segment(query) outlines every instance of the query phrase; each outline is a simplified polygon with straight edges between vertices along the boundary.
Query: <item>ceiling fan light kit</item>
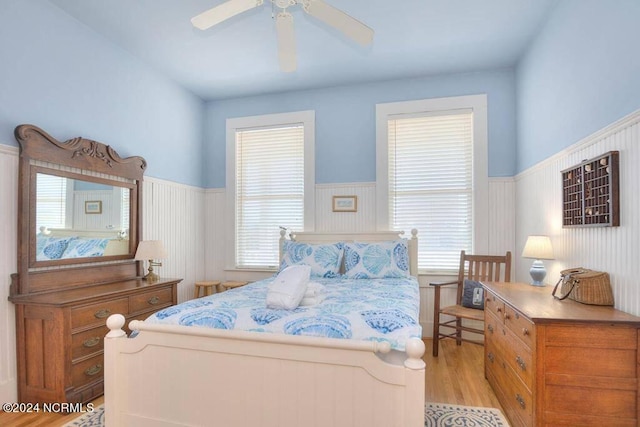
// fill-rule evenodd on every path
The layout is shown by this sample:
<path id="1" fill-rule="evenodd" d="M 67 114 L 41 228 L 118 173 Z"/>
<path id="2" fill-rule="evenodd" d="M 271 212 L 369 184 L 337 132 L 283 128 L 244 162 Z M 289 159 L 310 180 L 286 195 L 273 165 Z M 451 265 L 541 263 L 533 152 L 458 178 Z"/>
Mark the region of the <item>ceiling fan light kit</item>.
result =
<path id="1" fill-rule="evenodd" d="M 373 42 L 374 30 L 342 11 L 330 5 L 323 0 L 270 0 L 273 6 L 281 10 L 274 16 L 278 43 L 278 57 L 281 71 L 292 72 L 297 69 L 296 48 L 293 17 L 286 9 L 299 4 L 305 12 L 341 32 L 347 37 L 364 46 Z M 264 0 L 227 0 L 219 5 L 200 14 L 191 19 L 193 26 L 201 30 L 205 30 L 224 21 L 264 4 Z"/>

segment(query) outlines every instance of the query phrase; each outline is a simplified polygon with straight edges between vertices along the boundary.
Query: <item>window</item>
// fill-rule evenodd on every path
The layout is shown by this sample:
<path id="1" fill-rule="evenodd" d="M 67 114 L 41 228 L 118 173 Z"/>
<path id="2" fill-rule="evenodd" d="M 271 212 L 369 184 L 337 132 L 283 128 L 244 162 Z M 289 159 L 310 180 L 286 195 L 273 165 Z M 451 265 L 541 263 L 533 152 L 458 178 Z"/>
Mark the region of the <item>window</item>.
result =
<path id="1" fill-rule="evenodd" d="M 313 228 L 315 174 L 314 169 L 314 111 L 301 112 L 239 118 L 227 120 L 227 200 L 229 208 L 228 215 L 233 222 L 231 238 L 227 246 L 234 249 L 228 253 L 227 268 L 250 269 L 276 269 L 279 263 L 279 234 L 281 226 L 297 231 L 309 230 Z"/>
<path id="2" fill-rule="evenodd" d="M 474 252 L 486 250 L 487 174 L 486 123 L 486 96 L 472 96 L 381 104 L 377 105 L 377 195 L 379 228 L 408 231 L 416 227 L 419 232 L 418 268 L 424 272 L 452 272 L 458 270 L 460 251 Z"/>
<path id="3" fill-rule="evenodd" d="M 65 228 L 66 222 L 67 182 L 67 178 L 63 177 L 38 173 L 36 177 L 37 182 L 36 186 L 38 203 L 36 215 L 36 232 L 43 226 L 49 228 Z"/>

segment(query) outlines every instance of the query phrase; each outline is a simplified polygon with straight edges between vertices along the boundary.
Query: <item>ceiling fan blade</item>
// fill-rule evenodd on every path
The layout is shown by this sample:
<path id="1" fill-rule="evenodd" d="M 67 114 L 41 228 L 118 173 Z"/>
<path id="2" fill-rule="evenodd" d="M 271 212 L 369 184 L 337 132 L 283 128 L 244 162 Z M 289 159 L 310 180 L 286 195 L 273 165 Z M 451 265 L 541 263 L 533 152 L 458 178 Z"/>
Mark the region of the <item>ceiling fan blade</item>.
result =
<path id="1" fill-rule="evenodd" d="M 276 28 L 278 44 L 278 55 L 280 67 L 283 72 L 291 72 L 295 71 L 297 67 L 295 34 L 294 33 L 293 16 L 287 12 L 280 12 L 276 17 Z"/>
<path id="2" fill-rule="evenodd" d="M 362 45 L 369 45 L 373 40 L 374 30 L 342 11 L 328 4 L 322 0 L 309 0 L 303 3 L 306 12 L 340 31 L 355 41 Z"/>
<path id="3" fill-rule="evenodd" d="M 201 30 L 205 30 L 230 18 L 254 8 L 263 4 L 263 0 L 229 0 L 196 16 L 191 19 L 193 26 Z"/>

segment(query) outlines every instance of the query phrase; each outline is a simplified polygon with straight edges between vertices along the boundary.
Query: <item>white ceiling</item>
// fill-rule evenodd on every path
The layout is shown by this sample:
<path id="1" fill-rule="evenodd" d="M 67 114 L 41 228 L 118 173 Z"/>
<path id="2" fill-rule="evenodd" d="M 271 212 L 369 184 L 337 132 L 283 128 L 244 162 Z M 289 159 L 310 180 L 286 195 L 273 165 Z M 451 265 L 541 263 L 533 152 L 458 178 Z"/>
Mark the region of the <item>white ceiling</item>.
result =
<path id="1" fill-rule="evenodd" d="M 299 69 L 293 73 L 284 73 L 279 70 L 275 29 L 270 2 L 204 31 L 191 27 L 190 18 L 223 2 L 223 0 L 48 0 L 75 18 L 205 100 L 209 100 L 371 81 L 514 66 L 541 27 L 557 0 L 325 0 L 330 4 L 346 12 L 375 30 L 373 45 L 364 48 L 347 39 L 343 35 L 303 12 L 298 5 L 289 9 L 294 17 Z"/>

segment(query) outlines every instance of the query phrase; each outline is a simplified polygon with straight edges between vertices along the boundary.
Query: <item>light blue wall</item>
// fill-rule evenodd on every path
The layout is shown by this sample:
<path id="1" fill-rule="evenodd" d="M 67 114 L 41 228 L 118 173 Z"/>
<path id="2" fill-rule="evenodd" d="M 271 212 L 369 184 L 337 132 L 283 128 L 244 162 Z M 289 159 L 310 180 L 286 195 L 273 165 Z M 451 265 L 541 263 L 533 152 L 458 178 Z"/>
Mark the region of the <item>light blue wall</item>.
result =
<path id="1" fill-rule="evenodd" d="M 518 125 L 517 171 L 520 172 L 571 145 L 611 123 L 640 108 L 640 0 L 562 0 L 517 68 Z"/>
<path id="2" fill-rule="evenodd" d="M 316 110 L 316 183 L 375 182 L 376 157 L 375 148 L 375 105 L 379 103 L 486 93 L 488 98 L 489 142 L 489 176 L 513 176 L 515 171 L 516 106 L 515 93 L 515 72 L 511 69 L 499 70 L 421 78 L 277 94 L 209 102 L 207 106 L 204 156 L 206 163 L 204 174 L 205 187 L 220 188 L 225 187 L 225 131 L 227 118 L 305 110 Z"/>
<path id="3" fill-rule="evenodd" d="M 72 137 L 81 136 L 111 145 L 121 156 L 142 155 L 148 162 L 147 175 L 190 185 L 202 186 L 202 165 L 201 156 L 204 113 L 204 101 L 161 75 L 48 2 L 41 0 L 0 0 L 0 144 L 17 145 L 12 132 L 18 124 L 30 123 L 40 127 L 56 138 L 64 140 Z"/>

